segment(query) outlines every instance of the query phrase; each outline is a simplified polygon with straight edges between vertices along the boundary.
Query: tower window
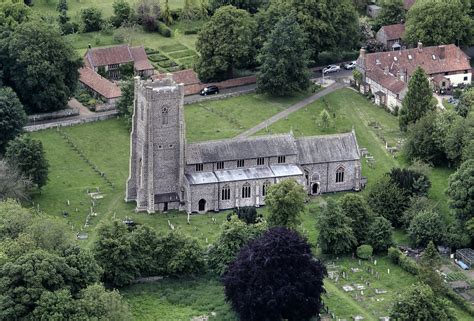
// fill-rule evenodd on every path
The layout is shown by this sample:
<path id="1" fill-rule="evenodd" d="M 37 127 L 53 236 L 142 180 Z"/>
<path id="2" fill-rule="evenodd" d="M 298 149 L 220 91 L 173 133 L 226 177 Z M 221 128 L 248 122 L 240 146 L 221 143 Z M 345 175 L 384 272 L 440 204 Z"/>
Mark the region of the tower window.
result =
<path id="1" fill-rule="evenodd" d="M 168 108 L 164 107 L 163 109 L 162 107 L 162 124 L 168 124 Z"/>
<path id="2" fill-rule="evenodd" d="M 220 169 L 224 169 L 224 162 L 222 161 L 218 161 L 216 165 L 218 170 Z"/>
<path id="3" fill-rule="evenodd" d="M 203 171 L 203 164 L 196 164 L 195 167 L 197 172 L 202 171 Z"/>
<path id="4" fill-rule="evenodd" d="M 221 199 L 224 200 L 230 200 L 230 187 L 227 185 L 226 185 L 222 188 L 221 193 Z"/>
<path id="5" fill-rule="evenodd" d="M 278 163 L 285 163 L 286 161 L 286 157 L 284 156 L 278 156 Z"/>
<path id="6" fill-rule="evenodd" d="M 344 182 L 344 169 L 342 166 L 340 167 L 336 170 L 336 183 L 340 183 Z"/>
<path id="7" fill-rule="evenodd" d="M 243 161 L 245 160 L 237 160 L 237 167 L 244 167 L 245 162 Z"/>
<path id="8" fill-rule="evenodd" d="M 251 188 L 250 184 L 246 183 L 242 186 L 242 198 L 250 198 L 251 196 Z"/>
<path id="9" fill-rule="evenodd" d="M 258 159 L 257 157 L 257 165 L 264 165 L 265 162 L 263 157 L 259 157 Z"/>

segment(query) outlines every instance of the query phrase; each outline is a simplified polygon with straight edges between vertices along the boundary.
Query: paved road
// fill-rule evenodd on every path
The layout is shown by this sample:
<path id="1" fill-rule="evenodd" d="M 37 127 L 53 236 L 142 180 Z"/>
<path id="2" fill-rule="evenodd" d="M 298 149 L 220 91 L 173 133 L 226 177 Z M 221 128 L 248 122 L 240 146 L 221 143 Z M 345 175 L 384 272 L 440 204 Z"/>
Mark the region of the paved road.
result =
<path id="1" fill-rule="evenodd" d="M 235 137 L 236 139 L 242 138 L 246 138 L 254 134 L 272 124 L 286 117 L 292 113 L 304 107 L 318 99 L 336 90 L 349 86 L 341 82 L 336 81 L 336 82 L 327 87 L 321 91 L 293 105 L 279 113 L 273 116 L 252 128 L 242 133 Z"/>
<path id="2" fill-rule="evenodd" d="M 227 94 L 241 94 L 253 92 L 256 90 L 256 84 L 252 84 L 248 85 L 230 88 L 220 90 L 220 93 L 217 95 L 206 96 L 202 96 L 198 94 L 194 95 L 185 96 L 184 99 L 185 104 L 195 103 L 197 102 L 209 100 L 218 99 Z"/>

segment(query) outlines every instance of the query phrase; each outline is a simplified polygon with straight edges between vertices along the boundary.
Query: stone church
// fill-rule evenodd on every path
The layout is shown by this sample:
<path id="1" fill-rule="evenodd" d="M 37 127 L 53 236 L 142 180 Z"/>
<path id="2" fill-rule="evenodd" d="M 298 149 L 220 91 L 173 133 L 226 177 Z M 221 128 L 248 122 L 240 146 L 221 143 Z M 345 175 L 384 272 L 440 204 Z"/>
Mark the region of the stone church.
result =
<path id="1" fill-rule="evenodd" d="M 196 212 L 216 211 L 245 206 L 261 206 L 265 204 L 265 196 L 270 186 L 284 179 L 293 179 L 302 184 L 310 195 L 340 191 L 359 190 L 361 186 L 361 168 L 359 148 L 354 132 L 330 135 L 296 138 L 291 134 L 259 136 L 243 139 L 228 139 L 187 144 L 185 136 L 185 126 L 183 102 L 184 98 L 184 88 L 182 84 L 177 84 L 170 77 L 153 81 L 136 79 L 130 150 L 130 172 L 126 188 L 126 201 L 136 201 L 136 211 L 162 212 L 172 209 L 183 210 L 189 213 Z"/>

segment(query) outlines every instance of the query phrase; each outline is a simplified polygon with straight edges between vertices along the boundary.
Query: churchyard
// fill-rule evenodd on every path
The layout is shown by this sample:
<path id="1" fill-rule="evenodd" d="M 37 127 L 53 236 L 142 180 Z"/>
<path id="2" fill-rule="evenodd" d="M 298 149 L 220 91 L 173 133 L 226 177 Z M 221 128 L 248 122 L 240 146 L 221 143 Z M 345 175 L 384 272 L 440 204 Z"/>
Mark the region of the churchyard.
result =
<path id="1" fill-rule="evenodd" d="M 42 141 L 50 164 L 49 183 L 33 199 L 35 207 L 51 215 L 63 217 L 75 232 L 88 237 L 79 243 L 88 248 L 94 242 L 97 225 L 114 218 L 121 220 L 133 219 L 136 223 L 150 225 L 160 232 L 178 229 L 198 239 L 201 244 L 206 245 L 214 241 L 219 233 L 219 227 L 226 219 L 227 212 L 192 215 L 188 225 L 187 214 L 173 212 L 153 215 L 138 214 L 133 211 L 134 205 L 123 202 L 126 179 L 128 175 L 129 133 L 123 120 L 115 119 L 106 121 L 33 133 L 33 137 Z M 260 134 L 292 131 L 296 136 L 348 132 L 354 126 L 360 147 L 366 148 L 369 156 L 362 159 L 363 175 L 368 177 L 368 185 L 393 167 L 405 165 L 404 159 L 391 154 L 385 147 L 385 141 L 391 146 L 395 146 L 402 136 L 398 129 L 397 118 L 369 102 L 362 96 L 350 89 L 343 89 L 332 93 L 269 127 Z M 326 279 L 325 285 L 328 292 L 324 299 L 331 312 L 339 318 L 348 319 L 352 316 L 361 315 L 367 320 L 375 320 L 388 314 L 388 308 L 396 297 L 414 281 L 413 277 L 385 258 L 376 257 L 377 262 L 365 261 L 345 257 L 339 259 L 327 257 L 328 271 L 332 272 L 333 279 Z M 196 278 L 167 279 L 151 284 L 137 284 L 122 290 L 137 320 L 186 320 L 215 311 L 217 320 L 235 320 L 235 316 L 224 299 L 223 288 L 215 278 L 204 276 Z M 195 104 L 185 106 L 188 141 L 197 141 L 232 137 L 257 124 L 302 98 L 303 96 L 281 99 L 253 94 L 228 99 Z M 341 197 L 337 194 L 312 198 L 302 216 L 301 232 L 306 235 L 315 247 L 318 232 L 315 227 L 315 217 L 321 204 L 329 197 Z M 445 183 L 451 171 L 447 169 L 433 169 L 430 176 L 433 186 L 429 195 L 446 204 L 444 193 Z M 321 129 L 319 115 L 324 107 L 330 112 L 331 120 L 327 128 Z M 397 231 L 394 236 L 397 241 L 406 242 L 406 235 Z M 468 316 L 458 309 L 459 320 L 469 320 Z M 265 214 L 265 208 L 259 210 Z"/>

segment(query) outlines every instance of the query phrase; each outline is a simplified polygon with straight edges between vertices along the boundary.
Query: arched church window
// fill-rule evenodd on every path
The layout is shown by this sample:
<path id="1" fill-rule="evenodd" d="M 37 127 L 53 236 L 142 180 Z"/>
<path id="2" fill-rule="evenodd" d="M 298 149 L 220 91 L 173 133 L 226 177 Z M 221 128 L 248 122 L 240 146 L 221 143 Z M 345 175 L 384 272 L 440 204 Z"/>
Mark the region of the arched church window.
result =
<path id="1" fill-rule="evenodd" d="M 336 183 L 340 183 L 344 182 L 344 167 L 340 166 L 336 171 Z"/>
<path id="2" fill-rule="evenodd" d="M 168 109 L 167 107 L 163 107 L 162 110 L 162 124 L 168 124 Z"/>
<path id="3" fill-rule="evenodd" d="M 225 187 L 224 185 L 221 191 L 221 199 L 224 200 L 230 200 L 230 189 L 229 185 L 225 185 Z"/>
<path id="4" fill-rule="evenodd" d="M 250 198 L 251 196 L 251 187 L 249 183 L 245 183 L 242 187 L 242 198 Z"/>
<path id="5" fill-rule="evenodd" d="M 262 189 L 262 196 L 266 196 L 266 195 L 268 191 L 268 189 L 270 186 L 271 185 L 270 182 L 267 181 L 263 184 Z"/>

